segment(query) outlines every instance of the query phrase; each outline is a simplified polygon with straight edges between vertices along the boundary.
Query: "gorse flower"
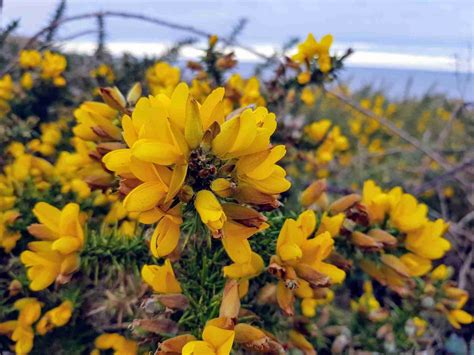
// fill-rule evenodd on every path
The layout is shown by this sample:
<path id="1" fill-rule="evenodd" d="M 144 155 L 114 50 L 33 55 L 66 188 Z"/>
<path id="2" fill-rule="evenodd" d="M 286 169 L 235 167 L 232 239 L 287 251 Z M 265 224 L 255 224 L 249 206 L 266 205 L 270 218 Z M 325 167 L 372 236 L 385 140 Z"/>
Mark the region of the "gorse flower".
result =
<path id="1" fill-rule="evenodd" d="M 86 141 L 92 141 L 96 142 L 105 141 L 116 140 L 120 138 L 120 129 L 112 121 L 117 117 L 118 111 L 103 103 L 89 101 L 85 101 L 79 108 L 74 111 L 74 116 L 77 120 L 77 124 L 73 129 L 74 135 Z"/>
<path id="2" fill-rule="evenodd" d="M 0 119 L 7 113 L 10 111 L 10 106 L 8 102 L 13 98 L 13 81 L 10 75 L 7 74 L 1 78 L 0 79 Z"/>
<path id="3" fill-rule="evenodd" d="M 33 210 L 34 214 L 42 224 L 33 224 L 27 228 L 30 234 L 41 240 L 28 243 L 29 250 L 22 252 L 20 257 L 22 262 L 28 269 L 27 275 L 30 282 L 30 288 L 34 291 L 39 291 L 49 286 L 55 281 L 66 282 L 68 276 L 74 272 L 79 266 L 79 257 L 78 252 L 82 249 L 84 242 L 84 236 L 81 224 L 79 205 L 72 203 L 65 206 L 61 211 L 54 207 L 44 202 L 39 202 Z"/>
<path id="4" fill-rule="evenodd" d="M 98 79 L 99 81 L 102 80 L 109 84 L 113 82 L 115 79 L 115 75 L 113 69 L 109 65 L 102 63 L 97 68 L 93 69 L 90 73 L 91 77 Z"/>
<path id="5" fill-rule="evenodd" d="M 105 333 L 97 337 L 95 341 L 95 349 L 91 353 L 91 355 L 99 355 L 101 352 L 101 350 L 113 350 L 115 355 L 134 355 L 138 353 L 138 346 L 137 342 L 128 339 L 121 335 L 117 333 Z"/>
<path id="6" fill-rule="evenodd" d="M 147 70 L 146 74 L 146 78 L 151 91 L 152 95 L 156 95 L 161 94 L 171 95 L 173 91 L 178 84 L 180 80 L 181 73 L 179 68 L 170 66 L 167 62 L 157 62 L 151 67 Z"/>
<path id="7" fill-rule="evenodd" d="M 2 212 L 0 207 L 0 247 L 3 248 L 6 253 L 9 253 L 15 247 L 16 243 L 20 239 L 21 235 L 19 231 L 15 232 L 9 229 L 20 215 L 18 211 L 14 210 L 9 210 Z"/>
<path id="8" fill-rule="evenodd" d="M 305 41 L 297 45 L 297 53 L 293 55 L 292 60 L 300 64 L 305 63 L 309 72 L 310 68 L 310 64 L 313 59 L 317 58 L 317 63 L 321 72 L 326 73 L 330 71 L 332 67 L 329 51 L 332 44 L 333 38 L 330 34 L 324 36 L 319 43 L 316 40 L 312 33 L 309 33 Z"/>
<path id="9" fill-rule="evenodd" d="M 235 336 L 235 332 L 232 328 L 228 326 L 228 319 L 224 318 L 217 318 L 208 320 L 202 334 L 203 341 L 196 340 L 190 341 L 183 346 L 181 353 L 184 355 L 212 354 L 219 355 L 225 355 L 230 354 L 233 342 Z"/>
<path id="10" fill-rule="evenodd" d="M 154 292 L 159 293 L 167 294 L 168 293 L 181 293 L 181 287 L 178 281 L 175 276 L 170 260 L 166 259 L 163 266 L 153 265 L 144 265 L 141 271 L 142 279 L 152 288 Z"/>
<path id="11" fill-rule="evenodd" d="M 169 98 L 164 94 L 139 99 L 131 117 L 126 115 L 122 119 L 123 135 L 128 148 L 114 150 L 102 157 L 106 167 L 122 177 L 122 190 L 127 194 L 123 205 L 128 211 L 140 213 L 139 221 L 143 223 L 159 223 L 152 238 L 151 249 L 155 256 L 165 256 L 172 252 L 178 243 L 181 218 L 180 208 L 177 202 L 186 203 L 191 199 L 202 220 L 215 235 L 221 235 L 227 252 L 236 248 L 235 262 L 248 262 L 252 253 L 247 242 L 234 236 L 241 224 L 227 215 L 217 197 L 232 198 L 241 203 L 277 206 L 276 195 L 288 189 L 290 185 L 285 178 L 286 172 L 276 164 L 285 154 L 284 146 L 270 147 L 270 138 L 276 127 L 275 116 L 262 107 L 255 110 L 247 109 L 226 119 L 223 112 L 224 88 L 214 90 L 201 105 L 189 95 L 187 84 L 180 83 Z M 246 238 L 262 229 L 262 220 L 246 230 Z"/>
<path id="12" fill-rule="evenodd" d="M 34 335 L 33 324 L 41 317 L 41 307 L 44 305 L 35 298 L 23 298 L 18 300 L 14 303 L 14 307 L 19 313 L 17 320 L 13 320 L 0 323 L 0 334 L 9 335 L 10 339 L 15 342 L 15 352 L 18 354 L 28 354 L 33 348 Z"/>
<path id="13" fill-rule="evenodd" d="M 41 63 L 42 57 L 40 52 L 36 50 L 22 50 L 20 53 L 19 61 L 20 65 L 21 68 L 26 69 L 32 69 L 38 67 Z"/>
<path id="14" fill-rule="evenodd" d="M 43 55 L 43 59 L 41 63 L 41 78 L 51 80 L 55 86 L 63 86 L 67 83 L 62 75 L 66 68 L 67 64 L 66 58 L 59 54 L 48 51 L 45 51 Z"/>
<path id="15" fill-rule="evenodd" d="M 65 301 L 58 306 L 46 312 L 41 318 L 37 324 L 36 327 L 38 334 L 43 335 L 51 331 L 55 328 L 64 326 L 68 323 L 72 315 L 73 311 L 73 303 L 69 301 Z"/>
<path id="16" fill-rule="evenodd" d="M 326 231 L 311 238 L 309 238 L 316 226 L 316 217 L 313 211 L 309 210 L 302 213 L 297 220 L 291 219 L 287 219 L 283 225 L 277 240 L 276 251 L 276 255 L 272 257 L 269 271 L 277 276 L 280 280 L 278 284 L 276 297 L 279 304 L 283 311 L 289 314 L 293 314 L 294 302 L 294 294 L 300 286 L 315 289 L 328 286 L 332 283 L 341 283 L 345 277 L 345 272 L 337 267 L 324 261 L 329 256 L 332 251 L 334 243 L 333 237 Z"/>

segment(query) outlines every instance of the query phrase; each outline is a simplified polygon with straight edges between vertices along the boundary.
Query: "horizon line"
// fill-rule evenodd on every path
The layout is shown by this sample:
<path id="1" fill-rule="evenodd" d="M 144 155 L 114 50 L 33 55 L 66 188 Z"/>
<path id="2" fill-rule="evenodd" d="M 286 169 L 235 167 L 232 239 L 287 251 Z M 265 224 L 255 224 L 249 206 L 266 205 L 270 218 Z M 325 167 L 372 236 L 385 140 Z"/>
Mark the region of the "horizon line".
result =
<path id="1" fill-rule="evenodd" d="M 359 49 L 356 48 L 353 54 L 346 59 L 346 65 L 354 67 L 379 68 L 392 69 L 405 69 L 469 74 L 474 72 L 474 59 L 466 60 L 457 59 L 453 56 L 447 56 L 390 52 L 377 50 Z M 137 57 L 154 56 L 162 55 L 173 44 L 164 42 L 143 42 L 111 41 L 106 44 L 106 47 L 112 55 L 121 55 L 125 53 L 131 53 Z M 84 54 L 93 54 L 97 45 L 95 41 L 70 41 L 61 45 L 65 52 Z M 260 58 L 239 47 L 229 47 L 235 54 L 238 61 L 244 63 L 255 63 L 262 62 Z M 198 44 L 193 47 L 184 47 L 181 51 L 181 58 L 188 60 L 197 59 L 202 53 L 202 49 L 197 48 Z M 270 56 L 274 53 L 276 47 L 270 44 L 251 46 L 257 51 L 263 54 Z M 341 45 L 334 45 L 335 52 L 341 53 L 346 48 Z"/>

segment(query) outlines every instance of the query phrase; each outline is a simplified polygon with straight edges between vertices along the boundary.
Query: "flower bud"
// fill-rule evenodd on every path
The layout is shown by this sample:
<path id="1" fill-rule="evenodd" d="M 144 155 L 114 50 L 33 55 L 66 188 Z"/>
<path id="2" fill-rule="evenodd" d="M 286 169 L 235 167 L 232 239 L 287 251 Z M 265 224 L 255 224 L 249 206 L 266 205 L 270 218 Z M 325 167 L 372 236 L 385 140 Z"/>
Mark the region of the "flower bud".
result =
<path id="1" fill-rule="evenodd" d="M 361 196 L 357 194 L 351 194 L 346 196 L 345 196 L 333 202 L 329 207 L 328 211 L 332 214 L 337 214 L 343 212 L 361 200 Z"/>
<path id="2" fill-rule="evenodd" d="M 110 107 L 120 111 L 124 113 L 127 113 L 126 106 L 127 103 L 123 95 L 117 87 L 107 87 L 103 88 L 100 88 L 99 91 L 100 95 L 106 104 L 110 106 Z"/>
<path id="3" fill-rule="evenodd" d="M 127 94 L 127 98 L 126 100 L 129 104 L 133 105 L 137 102 L 140 97 L 142 93 L 142 87 L 140 83 L 138 82 L 131 87 L 131 88 Z"/>

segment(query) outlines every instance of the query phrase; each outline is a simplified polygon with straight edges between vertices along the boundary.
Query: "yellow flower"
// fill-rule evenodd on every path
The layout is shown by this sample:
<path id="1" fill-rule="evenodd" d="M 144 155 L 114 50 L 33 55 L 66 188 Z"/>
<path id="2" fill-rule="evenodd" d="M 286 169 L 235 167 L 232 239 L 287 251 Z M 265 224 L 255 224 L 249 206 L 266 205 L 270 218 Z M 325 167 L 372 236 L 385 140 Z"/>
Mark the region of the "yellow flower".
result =
<path id="1" fill-rule="evenodd" d="M 304 71 L 299 74 L 298 73 L 297 79 L 298 83 L 302 85 L 306 84 L 310 81 L 311 77 L 311 73 L 307 71 Z"/>
<path id="2" fill-rule="evenodd" d="M 144 265 L 141 271 L 141 275 L 143 280 L 151 287 L 155 293 L 162 293 L 166 294 L 171 293 L 181 293 L 182 291 L 181 287 L 178 280 L 176 279 L 170 260 L 166 259 L 163 266 L 153 265 Z"/>
<path id="3" fill-rule="evenodd" d="M 242 91 L 242 95 L 239 103 L 243 106 L 247 106 L 251 104 L 254 104 L 258 106 L 264 106 L 266 103 L 264 99 L 260 93 L 260 83 L 256 77 L 252 77 L 247 80 L 244 86 Z"/>
<path id="4" fill-rule="evenodd" d="M 312 107 L 314 104 L 316 100 L 313 91 L 310 87 L 307 86 L 302 90 L 301 95 L 301 99 L 306 106 Z"/>
<path id="5" fill-rule="evenodd" d="M 368 180 L 364 182 L 362 196 L 362 203 L 366 206 L 369 217 L 372 224 L 380 223 L 384 221 L 386 213 L 387 213 L 390 207 L 389 205 L 388 194 L 383 193 L 382 189 L 378 186 L 372 180 Z"/>
<path id="6" fill-rule="evenodd" d="M 440 264 L 439 266 L 434 269 L 431 273 L 431 278 L 434 280 L 440 280 L 438 281 L 446 280 L 449 276 L 451 272 L 451 268 L 448 267 L 444 264 Z"/>
<path id="7" fill-rule="evenodd" d="M 305 41 L 301 43 L 297 46 L 298 52 L 291 59 L 298 63 L 302 63 L 306 60 L 309 60 L 316 56 L 316 55 L 318 51 L 318 44 L 313 34 L 309 33 Z"/>
<path id="8" fill-rule="evenodd" d="M 156 257 L 162 257 L 168 255 L 174 251 L 178 245 L 180 234 L 180 225 L 182 221 L 180 209 L 182 207 L 178 204 L 174 208 L 167 211 L 164 211 L 158 208 L 153 209 L 149 212 L 142 213 L 139 217 L 139 221 L 146 224 L 154 223 L 159 219 L 158 225 L 155 229 L 150 242 L 150 247 L 152 254 Z"/>
<path id="9" fill-rule="evenodd" d="M 157 62 L 151 67 L 147 70 L 146 74 L 146 78 L 151 91 L 152 95 L 157 95 L 162 93 L 170 96 L 175 88 L 179 82 L 180 78 L 180 69 L 177 67 L 171 67 L 168 63 L 164 62 Z"/>
<path id="10" fill-rule="evenodd" d="M 202 334 L 203 341 L 196 340 L 188 342 L 182 349 L 182 355 L 198 355 L 202 354 L 211 355 L 227 355 L 231 353 L 234 338 L 235 336 L 235 331 L 231 329 L 226 329 L 225 324 L 226 318 L 215 318 L 207 322 Z"/>
<path id="11" fill-rule="evenodd" d="M 36 50 L 21 50 L 20 55 L 19 61 L 21 69 L 30 69 L 38 67 L 41 63 L 41 53 Z"/>
<path id="12" fill-rule="evenodd" d="M 84 237 L 79 214 L 80 213 L 79 206 L 74 203 L 67 204 L 62 211 L 44 202 L 38 202 L 33 210 L 34 214 L 42 224 L 33 224 L 27 229 L 30 233 L 42 241 L 29 242 L 28 246 L 29 250 L 22 252 L 20 256 L 20 261 L 28 268 L 27 277 L 31 281 L 30 288 L 34 291 L 39 291 L 49 286 L 60 276 L 67 276 L 74 272 L 79 266 L 79 257 L 77 253 L 82 249 L 84 242 Z"/>
<path id="13" fill-rule="evenodd" d="M 110 107 L 106 104 L 97 102 L 87 101 L 74 111 L 74 116 L 77 120 L 77 124 L 73 129 L 74 135 L 86 141 L 117 140 L 121 139 L 120 130 L 112 121 L 116 118 L 118 112 Z"/>
<path id="14" fill-rule="evenodd" d="M 390 214 L 390 222 L 398 229 L 403 232 L 407 232 L 415 230 L 423 226 L 427 221 L 427 215 L 428 209 L 426 205 L 418 203 L 415 197 L 409 194 L 404 193 L 400 198 L 398 202 L 394 206 Z"/>
<path id="15" fill-rule="evenodd" d="M 23 298 L 18 300 L 14 304 L 14 308 L 20 312 L 17 320 L 0 323 L 0 334 L 8 335 L 15 344 L 15 352 L 18 354 L 27 354 L 33 349 L 34 332 L 32 326 L 39 318 L 41 314 L 41 308 L 43 304 L 39 302 L 36 298 Z"/>
<path id="16" fill-rule="evenodd" d="M 294 330 L 290 330 L 289 333 L 289 338 L 292 344 L 296 347 L 304 352 L 304 354 L 316 354 L 315 350 L 312 344 L 300 333 Z"/>
<path id="17" fill-rule="evenodd" d="M 308 65 L 312 59 L 317 57 L 319 59 L 317 61 L 321 72 L 325 73 L 330 71 L 332 66 L 329 51 L 332 44 L 333 39 L 332 35 L 328 34 L 322 37 L 320 42 L 318 43 L 312 33 L 309 33 L 305 41 L 297 45 L 297 50 L 298 50 L 296 54 L 292 56 L 292 60 L 299 64 L 304 63 Z"/>
<path id="18" fill-rule="evenodd" d="M 259 254 L 252 252 L 251 258 L 249 262 L 245 263 L 234 263 L 230 265 L 223 268 L 224 276 L 235 279 L 249 278 L 254 277 L 261 273 L 264 268 L 264 264 L 263 260 Z"/>
<path id="19" fill-rule="evenodd" d="M 277 287 L 277 300 L 284 313 L 293 314 L 293 293 L 295 292 L 302 297 L 312 297 L 311 293 L 306 294 L 305 290 L 298 291 L 299 287 L 311 286 L 314 287 L 326 287 L 331 283 L 341 283 L 345 277 L 345 272 L 335 266 L 323 261 L 329 256 L 333 249 L 334 241 L 329 232 L 318 234 L 312 238 L 308 238 L 315 228 L 316 221 L 313 211 L 307 211 L 300 215 L 297 221 L 288 218 L 284 223 L 277 240 L 276 251 L 276 255 L 271 258 L 270 272 L 274 273 L 281 278 Z"/>
<path id="20" fill-rule="evenodd" d="M 95 341 L 95 346 L 97 350 L 113 350 L 115 355 L 134 355 L 138 353 L 138 345 L 135 341 L 127 339 L 123 336 L 117 333 L 105 333 L 97 337 Z"/>
<path id="21" fill-rule="evenodd" d="M 222 206 L 226 217 L 226 220 L 221 231 L 222 237 L 222 242 L 225 250 L 232 261 L 239 264 L 244 264 L 251 263 L 252 254 L 250 244 L 247 240 L 254 234 L 267 228 L 269 225 L 265 222 L 266 218 L 262 216 L 259 212 L 251 208 L 232 203 L 227 203 Z"/>
<path id="22" fill-rule="evenodd" d="M 30 72 L 26 72 L 21 76 L 20 83 L 23 89 L 24 88 L 26 90 L 30 90 L 33 86 L 33 78 Z"/>
<path id="23" fill-rule="evenodd" d="M 53 84 L 58 87 L 64 87 L 66 85 L 66 81 L 64 77 L 58 76 L 57 76 L 53 78 Z"/>
<path id="24" fill-rule="evenodd" d="M 412 320 L 416 330 L 415 335 L 418 337 L 420 337 L 425 333 L 428 326 L 428 322 L 423 319 L 419 317 L 413 317 Z"/>
<path id="25" fill-rule="evenodd" d="M 13 232 L 8 229 L 20 215 L 18 211 L 14 210 L 8 210 L 2 213 L 0 208 L 0 247 L 3 248 L 6 253 L 10 253 L 15 246 L 17 241 L 19 240 L 21 236 L 20 232 Z"/>
<path id="26" fill-rule="evenodd" d="M 163 94 L 139 99 L 130 117 L 125 114 L 122 119 L 123 136 L 128 148 L 112 150 L 102 158 L 106 168 L 121 176 L 125 186 L 128 180 L 133 187 L 124 200 L 124 206 L 127 211 L 140 213 L 139 221 L 143 223 L 159 223 L 151 243 L 152 252 L 156 256 L 169 255 L 178 244 L 180 219 L 164 220 L 163 216 L 173 202 L 193 203 L 201 219 L 215 235 L 222 234 L 224 246 L 233 261 L 240 263 L 248 262 L 251 254 L 246 238 L 258 231 L 260 226 L 249 229 L 230 221 L 217 197 L 209 190 L 213 188 L 220 197 L 233 198 L 240 203 L 248 203 L 277 206 L 276 195 L 289 189 L 290 183 L 285 179 L 286 171 L 276 164 L 286 153 L 284 145 L 271 147 L 270 138 L 276 128 L 275 115 L 268 112 L 265 108 L 247 109 L 225 121 L 223 109 L 224 88 L 216 88 L 200 105 L 190 96 L 188 86 L 183 82 L 174 89 L 170 98 Z M 230 245 L 241 245 L 233 255 Z M 236 234 L 239 230 L 245 237 L 239 239 Z M 245 250 L 242 258 L 236 255 Z"/>
<path id="27" fill-rule="evenodd" d="M 461 328 L 461 324 L 469 324 L 473 323 L 473 316 L 465 311 L 460 309 L 454 309 L 456 310 L 452 310 L 447 314 L 447 318 L 450 323 L 454 328 L 459 329 Z"/>
<path id="28" fill-rule="evenodd" d="M 328 131 L 332 124 L 331 120 L 326 119 L 322 119 L 322 120 L 315 122 L 314 122 L 308 126 L 305 127 L 305 131 L 311 139 L 315 140 L 317 142 L 321 141 L 326 135 Z"/>
<path id="29" fill-rule="evenodd" d="M 423 276 L 431 270 L 432 265 L 431 260 L 424 258 L 412 253 L 408 253 L 401 256 L 400 259 L 403 263 L 407 267 L 409 271 L 411 276 Z"/>
<path id="30" fill-rule="evenodd" d="M 441 219 L 439 219 L 434 222 L 429 221 L 425 223 L 423 227 L 407 233 L 407 236 L 405 242 L 405 248 L 421 257 L 432 260 L 438 259 L 444 256 L 444 254 L 452 247 L 449 241 L 443 238 L 443 234 L 447 231 L 448 225 Z"/>
<path id="31" fill-rule="evenodd" d="M 202 190 L 197 193 L 195 203 L 195 207 L 200 216 L 203 223 L 207 225 L 210 229 L 214 231 L 222 229 L 223 225 L 227 219 L 223 209 L 219 202 L 213 193 L 207 190 Z"/>
<path id="32" fill-rule="evenodd" d="M 84 234 L 81 226 L 79 205 L 74 203 L 69 203 L 61 210 L 44 202 L 39 202 L 34 206 L 33 213 L 42 224 L 33 224 L 28 227 L 28 232 L 41 240 L 50 241 L 52 250 L 57 251 L 64 255 L 79 251 L 82 247 L 84 243 Z"/>
<path id="33" fill-rule="evenodd" d="M 0 78 L 0 118 L 1 118 L 7 113 L 10 111 L 10 106 L 8 103 L 13 97 L 13 92 L 14 86 L 13 81 L 10 75 L 8 74 Z"/>
<path id="34" fill-rule="evenodd" d="M 69 301 L 65 301 L 60 305 L 54 308 L 45 313 L 36 326 L 36 330 L 40 335 L 44 335 L 56 327 L 62 327 L 68 323 L 72 315 L 73 309 L 73 303 Z"/>
<path id="35" fill-rule="evenodd" d="M 44 54 L 43 59 L 41 63 L 41 77 L 44 79 L 60 80 L 54 84 L 58 86 L 62 86 L 64 79 L 60 76 L 66 68 L 67 64 L 66 58 L 59 54 L 53 53 L 49 51 L 45 51 Z"/>
<path id="36" fill-rule="evenodd" d="M 380 304 L 373 294 L 373 290 L 372 285 L 370 281 L 365 281 L 363 286 L 364 292 L 357 302 L 353 301 L 351 303 L 351 309 L 368 314 L 374 311 L 378 311 L 381 307 Z"/>
<path id="37" fill-rule="evenodd" d="M 321 234 L 327 231 L 332 237 L 336 237 L 340 232 L 341 227 L 344 221 L 345 217 L 344 213 L 339 213 L 333 216 L 329 216 L 326 211 L 325 213 L 324 211 L 321 221 L 317 234 Z"/>
<path id="38" fill-rule="evenodd" d="M 96 78 L 100 78 L 105 79 L 108 83 L 112 83 L 115 79 L 115 75 L 112 68 L 108 65 L 103 63 L 96 68 L 90 72 L 91 77 Z"/>
<path id="39" fill-rule="evenodd" d="M 94 186 L 102 187 L 107 186 L 112 182 L 113 176 L 104 170 L 102 164 L 98 161 L 90 156 L 90 150 L 95 148 L 94 143 L 85 141 L 77 137 L 73 137 L 70 142 L 74 148 L 73 152 L 64 151 L 60 153 L 58 158 L 54 167 L 55 174 L 62 186 L 62 192 L 65 193 L 72 191 L 76 193 L 79 199 L 86 198 L 91 195 L 91 189 L 88 183 Z"/>

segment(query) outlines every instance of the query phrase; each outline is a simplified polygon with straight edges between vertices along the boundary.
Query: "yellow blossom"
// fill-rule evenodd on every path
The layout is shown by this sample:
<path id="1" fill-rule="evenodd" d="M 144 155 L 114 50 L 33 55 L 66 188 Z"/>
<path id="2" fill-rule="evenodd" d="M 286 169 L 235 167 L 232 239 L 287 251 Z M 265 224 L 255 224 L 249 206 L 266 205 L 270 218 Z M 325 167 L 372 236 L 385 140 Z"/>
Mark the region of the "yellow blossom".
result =
<path id="1" fill-rule="evenodd" d="M 224 324 L 226 319 L 220 318 L 215 318 L 207 322 L 202 334 L 202 341 L 194 340 L 187 343 L 182 349 L 182 355 L 197 355 L 201 354 L 212 355 L 229 355 L 232 349 L 233 342 L 235 335 L 235 331 L 232 329 L 227 329 Z"/>
<path id="2" fill-rule="evenodd" d="M 19 212 L 15 210 L 9 210 L 2 212 L 0 208 L 0 247 L 3 248 L 6 253 L 10 253 L 15 246 L 17 241 L 19 240 L 21 236 L 20 232 L 14 232 L 9 230 L 9 227 L 11 227 L 16 219 L 20 216 Z"/>
<path id="3" fill-rule="evenodd" d="M 447 314 L 447 318 L 450 323 L 454 328 L 459 329 L 461 328 L 461 324 L 465 324 L 465 325 L 473 323 L 473 316 L 465 311 L 460 309 L 454 309 L 456 310 L 452 310 Z"/>
<path id="4" fill-rule="evenodd" d="M 161 93 L 171 96 L 173 91 L 179 82 L 180 78 L 180 69 L 177 67 L 171 67 L 168 63 L 164 62 L 157 62 L 151 67 L 147 70 L 146 74 L 146 78 L 152 94 L 157 95 Z"/>
<path id="5" fill-rule="evenodd" d="M 418 203 L 415 197 L 409 194 L 404 193 L 400 198 L 398 202 L 394 206 L 390 214 L 390 222 L 398 229 L 403 232 L 407 232 L 415 230 L 423 226 L 427 221 L 427 215 L 428 209 L 426 205 Z"/>
<path id="6" fill-rule="evenodd" d="M 316 100 L 313 91 L 310 87 L 307 86 L 302 90 L 301 95 L 301 99 L 304 104 L 309 107 L 312 107 L 314 104 Z"/>
<path id="7" fill-rule="evenodd" d="M 32 224 L 28 229 L 29 233 L 41 240 L 39 241 L 30 242 L 28 245 L 29 250 L 22 252 L 20 256 L 20 260 L 28 269 L 27 275 L 30 282 L 30 288 L 35 291 L 42 290 L 50 285 L 61 275 L 65 276 L 69 275 L 77 269 L 79 265 L 79 258 L 77 252 L 81 250 L 84 243 L 84 237 L 79 214 L 80 212 L 78 204 L 71 203 L 65 206 L 63 210 L 59 210 L 53 206 L 43 202 L 38 202 L 33 210 L 34 214 L 42 224 Z"/>
<path id="8" fill-rule="evenodd" d="M 309 125 L 309 126 L 305 127 L 305 131 L 311 139 L 315 140 L 317 142 L 321 141 L 324 138 L 332 124 L 331 120 L 326 119 L 322 119 Z"/>
<path id="9" fill-rule="evenodd" d="M 73 129 L 74 135 L 86 141 L 97 141 L 114 139 L 116 140 L 120 139 L 120 129 L 112 122 L 117 116 L 117 111 L 106 104 L 97 102 L 87 101 L 74 111 L 74 116 L 77 120 L 77 124 Z"/>
<path id="10" fill-rule="evenodd" d="M 434 280 L 441 280 L 439 281 L 445 280 L 448 278 L 451 272 L 451 268 L 448 267 L 444 264 L 440 264 L 439 266 L 434 269 L 431 273 L 431 278 Z"/>
<path id="11" fill-rule="evenodd" d="M 115 355 L 134 355 L 138 353 L 138 345 L 135 341 L 127 339 L 123 336 L 117 333 L 105 333 L 97 337 L 95 341 L 95 346 L 97 350 L 113 350 Z"/>
<path id="12" fill-rule="evenodd" d="M 141 271 L 141 275 L 143 280 L 151 287 L 155 293 L 161 293 L 165 294 L 170 293 L 181 293 L 182 291 L 181 287 L 178 281 L 175 276 L 170 260 L 166 259 L 163 266 L 153 265 L 144 265 Z"/>
<path id="13" fill-rule="evenodd" d="M 30 69 L 38 67 L 41 63 L 42 58 L 41 57 L 41 53 L 36 50 L 22 50 L 20 53 L 19 64 L 20 62 L 20 67 L 24 69 Z"/>
<path id="14" fill-rule="evenodd" d="M 449 241 L 443 238 L 443 234 L 447 231 L 448 225 L 441 219 L 439 219 L 434 222 L 428 221 L 421 228 L 408 232 L 405 242 L 405 248 L 421 257 L 432 260 L 438 259 L 444 256 L 444 254 L 452 247 Z"/>
<path id="15" fill-rule="evenodd" d="M 66 58 L 59 54 L 53 53 L 50 51 L 45 51 L 44 54 L 43 59 L 41 63 L 41 77 L 44 79 L 49 79 L 55 81 L 54 84 L 57 86 L 62 86 L 65 84 L 65 80 L 60 76 L 66 68 L 67 64 Z"/>
<path id="16" fill-rule="evenodd" d="M 73 309 L 73 303 L 69 301 L 65 301 L 60 305 L 54 308 L 45 313 L 36 326 L 37 331 L 40 335 L 44 335 L 56 327 L 62 327 L 68 323 L 72 315 Z"/>
<path id="17" fill-rule="evenodd" d="M 23 89 L 24 88 L 26 90 L 30 90 L 33 86 L 33 78 L 30 72 L 26 72 L 21 76 L 20 83 Z"/>
<path id="18" fill-rule="evenodd" d="M 195 203 L 195 207 L 201 218 L 202 222 L 206 224 L 212 230 L 217 230 L 222 229 L 227 218 L 222 207 L 217 199 L 213 193 L 207 190 L 202 190 L 197 193 Z"/>

